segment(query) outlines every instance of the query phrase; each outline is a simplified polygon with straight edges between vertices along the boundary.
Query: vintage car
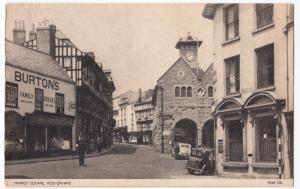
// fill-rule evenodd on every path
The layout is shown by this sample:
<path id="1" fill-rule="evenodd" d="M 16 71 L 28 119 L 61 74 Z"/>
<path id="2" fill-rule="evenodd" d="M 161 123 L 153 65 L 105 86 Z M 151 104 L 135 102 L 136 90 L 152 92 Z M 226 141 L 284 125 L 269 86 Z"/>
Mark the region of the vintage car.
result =
<path id="1" fill-rule="evenodd" d="M 172 150 L 172 156 L 176 157 L 174 158 L 177 159 L 188 159 L 189 155 L 190 157 L 191 151 L 191 144 L 178 142 L 178 143 L 175 144 L 173 149 Z"/>
<path id="2" fill-rule="evenodd" d="M 190 174 L 193 174 L 197 173 L 201 175 L 211 175 L 215 173 L 215 167 L 214 152 L 213 148 L 192 148 L 191 156 L 189 157 L 187 162 L 186 167 L 185 167 Z"/>

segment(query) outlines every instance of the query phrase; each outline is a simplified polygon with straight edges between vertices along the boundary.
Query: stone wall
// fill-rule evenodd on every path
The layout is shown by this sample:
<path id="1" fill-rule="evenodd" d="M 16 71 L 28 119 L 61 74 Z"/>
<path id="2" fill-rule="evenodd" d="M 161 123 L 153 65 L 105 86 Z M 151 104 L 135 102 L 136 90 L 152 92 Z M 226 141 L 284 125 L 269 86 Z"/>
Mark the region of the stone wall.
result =
<path id="1" fill-rule="evenodd" d="M 207 89 L 208 85 L 212 85 L 213 79 L 213 66 L 210 66 L 203 76 L 200 80 L 195 73 L 191 69 L 181 58 L 158 80 L 158 85 L 163 87 L 163 91 L 158 88 L 156 95 L 156 102 L 154 118 L 153 147 L 161 151 L 162 146 L 162 133 L 163 131 L 164 149 L 164 153 L 169 153 L 171 148 L 174 133 L 174 129 L 177 122 L 183 119 L 189 119 L 195 122 L 197 126 L 197 135 L 198 135 L 196 143 L 197 145 L 201 145 L 202 141 L 202 128 L 205 122 L 211 118 L 211 105 L 214 99 L 207 96 Z M 175 86 L 179 85 L 190 86 L 192 87 L 192 97 L 175 97 Z M 164 126 L 163 129 L 161 128 L 162 124 L 161 113 L 162 115 L 161 108 L 162 108 L 161 103 L 163 103 Z M 197 92 L 200 87 L 204 90 L 204 96 L 198 96 Z M 185 74 L 183 76 L 179 76 L 177 72 L 181 71 Z M 160 94 L 163 92 L 163 95 Z"/>

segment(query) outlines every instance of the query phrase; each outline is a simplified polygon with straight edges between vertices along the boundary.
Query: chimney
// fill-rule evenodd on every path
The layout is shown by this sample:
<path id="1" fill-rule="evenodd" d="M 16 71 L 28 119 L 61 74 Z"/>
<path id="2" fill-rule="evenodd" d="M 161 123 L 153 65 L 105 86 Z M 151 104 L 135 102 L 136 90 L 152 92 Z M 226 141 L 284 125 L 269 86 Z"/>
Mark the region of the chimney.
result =
<path id="1" fill-rule="evenodd" d="M 29 30 L 29 40 L 31 40 L 36 39 L 37 35 L 35 31 L 35 26 L 36 25 L 32 24 L 32 28 L 30 32 Z"/>
<path id="2" fill-rule="evenodd" d="M 55 57 L 55 40 L 56 26 L 54 25 L 49 25 L 49 23 L 46 19 L 42 24 L 39 21 L 39 27 L 36 28 L 36 32 L 37 38 L 36 36 L 37 42 L 37 50 L 41 51 L 48 54 L 53 57 Z"/>
<path id="3" fill-rule="evenodd" d="M 23 20 L 21 21 L 15 21 L 15 26 L 13 30 L 13 42 L 17 43 L 18 44 L 22 44 L 26 42 L 26 35 L 25 24 Z"/>
<path id="4" fill-rule="evenodd" d="M 142 100 L 142 91 L 140 87 L 138 90 L 139 93 L 138 102 L 141 102 Z"/>
<path id="5" fill-rule="evenodd" d="M 94 52 L 86 52 L 87 55 L 95 61 L 95 56 Z"/>

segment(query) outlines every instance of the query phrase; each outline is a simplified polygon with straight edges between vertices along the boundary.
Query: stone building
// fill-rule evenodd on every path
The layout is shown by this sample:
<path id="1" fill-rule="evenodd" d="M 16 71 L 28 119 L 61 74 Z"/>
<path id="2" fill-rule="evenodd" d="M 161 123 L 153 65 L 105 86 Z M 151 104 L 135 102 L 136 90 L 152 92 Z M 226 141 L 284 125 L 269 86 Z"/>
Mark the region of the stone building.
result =
<path id="1" fill-rule="evenodd" d="M 152 102 L 154 107 L 153 125 L 154 125 L 152 137 L 154 148 L 164 153 L 170 153 L 174 142 L 181 142 L 190 143 L 194 147 L 202 145 L 213 147 L 213 124 L 210 113 L 213 101 L 213 94 L 214 90 L 213 83 L 213 65 L 211 64 L 205 72 L 199 66 L 198 57 L 201 61 L 201 56 L 198 55 L 198 49 L 202 42 L 188 34 L 184 37 L 179 39 L 175 48 L 179 50 L 180 57 L 158 80 L 155 89 Z"/>
<path id="2" fill-rule="evenodd" d="M 214 54 L 213 60 L 216 72 L 216 90 L 214 97 L 216 101 L 213 114 L 216 126 L 216 167 L 218 175 L 231 177 L 264 178 L 293 178 L 293 111 L 294 107 L 293 100 L 294 44 L 293 19 L 294 9 L 292 4 L 207 4 L 202 12 L 204 17 L 213 20 L 214 36 L 213 50 Z"/>
<path id="3" fill-rule="evenodd" d="M 105 148 L 110 146 L 112 142 L 112 133 L 114 125 L 112 106 L 112 94 L 115 89 L 114 83 L 111 76 L 111 70 L 105 70 L 100 63 L 95 61 L 95 56 L 93 52 L 84 52 L 79 49 L 62 31 L 57 29 L 55 25 L 50 24 L 45 21 L 45 22 L 35 28 L 34 24 L 32 29 L 29 33 L 29 40 L 26 41 L 26 31 L 24 30 L 16 30 L 15 33 L 18 33 L 16 39 L 21 42 L 24 46 L 47 54 L 57 61 L 60 66 L 64 69 L 67 74 L 76 84 L 76 104 L 72 106 L 76 106 L 76 136 L 82 135 L 88 144 L 88 150 L 92 151 L 96 149 L 96 140 L 99 135 Z M 25 38 L 21 40 L 20 37 Z"/>

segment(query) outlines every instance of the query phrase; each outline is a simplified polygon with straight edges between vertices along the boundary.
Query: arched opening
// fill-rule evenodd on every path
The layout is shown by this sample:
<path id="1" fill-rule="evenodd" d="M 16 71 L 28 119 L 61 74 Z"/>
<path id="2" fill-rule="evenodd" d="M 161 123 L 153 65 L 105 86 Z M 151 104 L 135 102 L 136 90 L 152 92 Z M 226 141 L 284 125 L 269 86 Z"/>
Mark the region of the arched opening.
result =
<path id="1" fill-rule="evenodd" d="M 206 147 L 213 148 L 214 146 L 214 128 L 213 119 L 209 119 L 211 120 L 206 121 L 203 126 L 202 135 L 202 145 Z"/>
<path id="2" fill-rule="evenodd" d="M 191 144 L 192 148 L 196 146 L 197 130 L 197 126 L 195 122 L 191 120 L 187 119 L 182 119 L 176 123 L 174 131 L 174 142 L 178 142 L 187 143 Z"/>

